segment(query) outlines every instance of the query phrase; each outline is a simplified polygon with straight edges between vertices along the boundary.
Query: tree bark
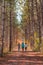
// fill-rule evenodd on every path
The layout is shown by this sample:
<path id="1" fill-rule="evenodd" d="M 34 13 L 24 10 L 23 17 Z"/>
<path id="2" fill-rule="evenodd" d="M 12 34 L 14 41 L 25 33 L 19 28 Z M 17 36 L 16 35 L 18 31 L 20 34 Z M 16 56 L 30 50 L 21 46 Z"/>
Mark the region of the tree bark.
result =
<path id="1" fill-rule="evenodd" d="M 11 53 L 12 43 L 12 25 L 11 14 L 12 10 L 11 12 L 11 5 L 12 5 L 10 0 L 10 39 L 9 50 Z"/>
<path id="2" fill-rule="evenodd" d="M 39 50 L 40 52 L 41 42 L 41 28 L 40 21 L 41 23 L 40 16 L 40 12 L 39 12 L 37 0 L 35 0 L 36 4 L 36 8 L 37 14 L 37 20 L 39 28 Z"/>
<path id="3" fill-rule="evenodd" d="M 3 0 L 3 4 L 2 9 L 3 7 L 2 11 L 3 9 L 2 16 L 2 24 L 3 22 L 2 29 L 3 27 L 2 32 L 2 47 L 1 52 L 1 56 L 3 56 L 3 52 L 4 44 L 4 35 L 5 23 L 5 1 Z"/>

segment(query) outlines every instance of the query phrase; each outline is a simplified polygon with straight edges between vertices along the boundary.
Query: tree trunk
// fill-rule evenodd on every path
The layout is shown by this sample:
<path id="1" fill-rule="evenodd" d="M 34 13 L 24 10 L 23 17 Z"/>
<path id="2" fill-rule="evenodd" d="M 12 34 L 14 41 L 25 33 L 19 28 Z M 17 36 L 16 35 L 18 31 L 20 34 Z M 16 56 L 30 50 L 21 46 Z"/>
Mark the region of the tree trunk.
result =
<path id="1" fill-rule="evenodd" d="M 31 46 L 33 49 L 34 43 L 34 10 L 33 12 L 34 8 L 33 0 L 29 1 L 31 2 L 31 11 L 30 9 L 31 15 L 31 38 L 32 36 L 31 41 Z"/>
<path id="2" fill-rule="evenodd" d="M 42 26 L 43 24 L 43 0 L 41 0 L 42 12 Z"/>
<path id="3" fill-rule="evenodd" d="M 41 42 L 41 27 L 40 22 L 41 22 L 40 18 L 40 14 L 38 6 L 37 0 L 35 0 L 36 4 L 36 8 L 37 14 L 37 20 L 39 28 L 39 50 L 40 52 Z"/>
<path id="4" fill-rule="evenodd" d="M 11 53 L 12 43 L 12 25 L 11 14 L 12 10 L 11 12 L 11 5 L 12 5 L 10 0 L 10 39 L 9 50 Z"/>
<path id="5" fill-rule="evenodd" d="M 2 11 L 3 9 L 2 16 L 2 25 L 3 23 L 2 28 L 3 28 L 2 31 L 2 47 L 1 52 L 1 56 L 3 56 L 3 52 L 4 44 L 4 35 L 5 23 L 5 1 L 3 0 L 3 4 L 2 9 L 3 7 Z"/>

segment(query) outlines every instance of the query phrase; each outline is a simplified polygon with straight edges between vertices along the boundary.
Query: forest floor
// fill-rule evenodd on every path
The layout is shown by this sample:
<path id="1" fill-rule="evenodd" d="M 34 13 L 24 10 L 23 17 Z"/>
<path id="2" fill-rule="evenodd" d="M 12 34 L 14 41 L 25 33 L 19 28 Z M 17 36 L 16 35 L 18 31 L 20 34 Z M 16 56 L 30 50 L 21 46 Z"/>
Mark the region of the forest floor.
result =
<path id="1" fill-rule="evenodd" d="M 43 65 L 43 55 L 39 52 L 24 52 L 26 51 L 22 52 L 23 51 L 19 52 L 13 52 L 15 51 L 11 52 L 10 54 L 10 52 L 3 57 L 1 58 L 0 56 L 0 65 Z"/>

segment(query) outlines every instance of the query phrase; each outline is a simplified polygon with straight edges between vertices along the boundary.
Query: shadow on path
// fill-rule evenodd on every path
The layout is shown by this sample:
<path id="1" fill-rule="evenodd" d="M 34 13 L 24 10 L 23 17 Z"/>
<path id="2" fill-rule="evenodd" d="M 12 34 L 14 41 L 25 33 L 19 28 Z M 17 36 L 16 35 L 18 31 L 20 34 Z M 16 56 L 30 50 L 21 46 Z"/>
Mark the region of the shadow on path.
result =
<path id="1" fill-rule="evenodd" d="M 14 53 L 8 54 L 2 58 L 0 58 L 0 65 L 43 65 L 43 57 L 38 56 L 34 55 L 36 56 L 27 56 L 27 52 L 25 53 L 20 52 L 22 53 L 18 53 L 14 52 L 16 53 L 12 52 Z M 15 54 L 16 54 L 16 55 L 15 56 Z"/>

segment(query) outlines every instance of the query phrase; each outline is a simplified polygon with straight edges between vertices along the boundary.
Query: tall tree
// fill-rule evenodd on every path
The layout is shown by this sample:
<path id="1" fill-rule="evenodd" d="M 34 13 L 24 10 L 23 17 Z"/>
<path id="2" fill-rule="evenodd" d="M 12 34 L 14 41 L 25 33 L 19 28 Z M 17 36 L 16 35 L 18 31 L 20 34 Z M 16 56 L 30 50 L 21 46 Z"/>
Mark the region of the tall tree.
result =
<path id="1" fill-rule="evenodd" d="M 1 52 L 1 56 L 3 56 L 3 52 L 4 44 L 4 35 L 5 23 L 5 0 L 3 0 L 2 5 L 2 24 L 3 22 L 2 29 L 3 27 L 2 32 L 2 47 Z"/>
<path id="2" fill-rule="evenodd" d="M 43 24 L 43 0 L 41 0 L 41 4 L 42 12 L 42 26 Z"/>
<path id="3" fill-rule="evenodd" d="M 31 17 L 31 38 L 32 36 L 31 41 L 31 47 L 35 46 L 34 45 L 34 7 L 33 0 L 31 0 L 30 3 L 31 7 L 30 11 Z"/>
<path id="4" fill-rule="evenodd" d="M 12 10 L 11 11 L 12 6 L 11 8 L 12 4 L 12 1 L 10 0 L 10 40 L 9 51 L 11 51 L 12 43 L 12 20 L 11 16 Z"/>
<path id="5" fill-rule="evenodd" d="M 39 51 L 40 51 L 41 39 L 41 28 L 40 21 L 41 23 L 40 16 L 40 11 L 39 13 L 40 10 L 38 6 L 38 4 L 37 0 L 35 0 L 36 4 L 36 8 L 37 14 L 37 18 L 39 29 Z"/>

